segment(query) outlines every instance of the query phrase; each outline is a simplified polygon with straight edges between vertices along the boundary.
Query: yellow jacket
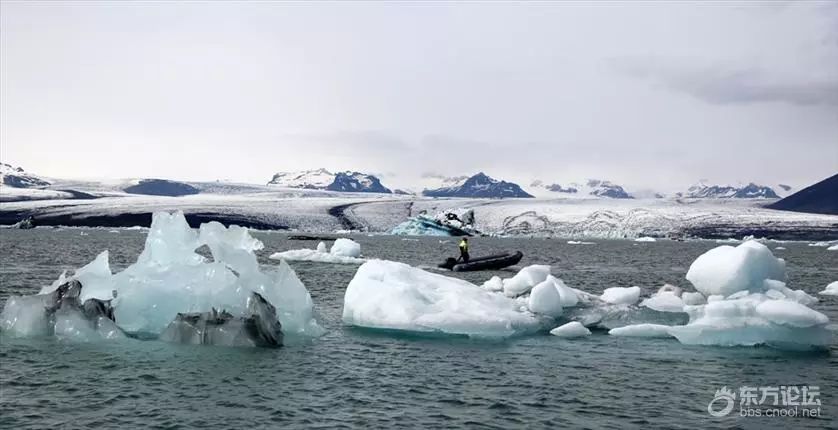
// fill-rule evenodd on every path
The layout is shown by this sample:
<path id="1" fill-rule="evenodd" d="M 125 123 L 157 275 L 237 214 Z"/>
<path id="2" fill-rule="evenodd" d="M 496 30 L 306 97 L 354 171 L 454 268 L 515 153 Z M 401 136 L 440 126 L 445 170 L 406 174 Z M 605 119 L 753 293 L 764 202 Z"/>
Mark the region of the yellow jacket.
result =
<path id="1" fill-rule="evenodd" d="M 468 242 L 464 240 L 461 240 L 459 244 L 459 247 L 461 251 L 468 252 Z"/>

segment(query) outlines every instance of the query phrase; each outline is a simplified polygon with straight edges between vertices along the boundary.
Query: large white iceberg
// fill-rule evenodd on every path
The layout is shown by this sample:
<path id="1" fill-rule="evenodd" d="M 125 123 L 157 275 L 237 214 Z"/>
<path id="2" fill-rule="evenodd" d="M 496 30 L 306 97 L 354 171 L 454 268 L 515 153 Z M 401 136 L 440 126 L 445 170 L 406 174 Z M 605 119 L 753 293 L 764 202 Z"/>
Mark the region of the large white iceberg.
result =
<path id="1" fill-rule="evenodd" d="M 725 245 L 714 248 L 699 256 L 691 265 L 686 276 L 696 289 L 705 296 L 717 295 L 728 296 L 740 291 L 760 292 L 764 290 L 764 281 L 768 279 L 786 282 L 785 260 L 774 257 L 769 248 L 753 239 L 734 247 Z"/>
<path id="2" fill-rule="evenodd" d="M 360 258 L 361 252 L 361 245 L 351 239 L 337 238 L 330 251 L 327 252 L 325 242 L 320 242 L 316 249 L 300 249 L 278 252 L 270 255 L 269 258 L 278 260 L 295 261 L 308 261 L 325 263 L 348 264 L 361 264 L 367 260 Z"/>
<path id="3" fill-rule="evenodd" d="M 254 252 L 263 248 L 262 243 L 250 235 L 247 229 L 235 225 L 228 228 L 217 222 L 202 224 L 198 232 L 190 228 L 182 212 L 171 213 L 159 212 L 154 214 L 143 251 L 135 263 L 119 273 L 112 274 L 108 262 L 108 252 L 104 252 L 88 265 L 78 270 L 73 277 L 83 283 L 81 300 L 91 298 L 113 300 L 114 316 L 117 324 L 126 331 L 159 334 L 179 313 L 208 311 L 213 308 L 225 310 L 235 315 L 246 315 L 250 292 L 257 292 L 275 306 L 284 332 L 290 335 L 321 335 L 323 331 L 314 318 L 313 302 L 307 290 L 291 268 L 284 262 L 263 272 L 260 268 Z M 48 294 L 69 278 L 63 274 L 55 283 L 42 289 L 41 294 Z M 209 249 L 212 259 L 207 259 L 194 251 L 203 245 Z"/>
<path id="4" fill-rule="evenodd" d="M 521 308 L 520 303 L 499 293 L 492 293 L 481 287 L 462 280 L 428 272 L 402 263 L 379 260 L 372 260 L 361 265 L 346 289 L 344 300 L 343 320 L 346 324 L 361 327 L 425 333 L 441 333 L 483 338 L 499 338 L 539 331 L 544 328 L 542 317 Z"/>
<path id="5" fill-rule="evenodd" d="M 699 291 L 707 296 L 707 304 L 686 305 L 682 308 L 690 316 L 687 325 L 669 327 L 668 332 L 682 343 L 691 344 L 732 346 L 737 345 L 767 345 L 791 349 L 804 349 L 829 346 L 834 335 L 827 327 L 829 321 L 826 315 L 809 308 L 817 299 L 800 290 L 792 290 L 783 282 L 786 278 L 785 261 L 774 256 L 768 248 L 756 241 L 748 241 L 736 247 L 722 246 L 702 254 L 690 267 L 687 277 Z"/>

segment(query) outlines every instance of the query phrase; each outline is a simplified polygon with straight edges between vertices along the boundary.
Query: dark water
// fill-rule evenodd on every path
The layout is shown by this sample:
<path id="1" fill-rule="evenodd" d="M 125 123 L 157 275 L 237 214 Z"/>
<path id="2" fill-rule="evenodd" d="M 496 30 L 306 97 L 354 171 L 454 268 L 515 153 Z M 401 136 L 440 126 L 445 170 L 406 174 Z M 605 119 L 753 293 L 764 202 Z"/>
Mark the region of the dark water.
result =
<path id="1" fill-rule="evenodd" d="M 554 428 L 835 428 L 838 411 L 838 345 L 822 353 L 789 353 L 766 348 L 727 348 L 684 346 L 673 340 L 610 337 L 602 332 L 584 339 L 564 339 L 543 335 L 493 342 L 401 336 L 344 327 L 340 320 L 344 290 L 356 267 L 297 262 L 293 266 L 310 291 L 328 334 L 310 342 L 293 344 L 278 350 L 180 346 L 154 341 L 135 341 L 76 344 L 45 340 L 0 338 L 0 428 L 185 428 L 202 427 L 225 428 Z M 691 261 L 716 243 L 598 241 L 595 246 L 567 245 L 564 241 L 476 238 L 471 245 L 474 256 L 496 250 L 522 249 L 526 256 L 522 264 L 547 263 L 568 285 L 597 293 L 610 286 L 641 286 L 647 296 L 665 282 L 687 287 L 684 275 Z M 144 231 L 64 230 L 37 229 L 32 231 L 0 230 L 0 302 L 12 294 L 33 293 L 57 277 L 61 270 L 78 268 L 109 248 L 114 271 L 131 264 L 142 249 Z M 716 390 L 724 386 L 737 390 L 742 386 L 812 385 L 821 387 L 821 418 L 743 418 L 735 415 L 715 419 L 706 412 Z M 788 242 L 784 251 L 775 251 L 788 260 L 790 286 L 814 293 L 838 278 L 838 253 Z M 455 249 L 455 242 L 426 237 L 419 241 L 398 238 L 357 236 L 365 255 L 430 266 Z M 257 234 L 265 243 L 264 257 L 277 250 L 314 246 L 316 242 L 290 242 L 281 234 Z M 825 297 L 814 307 L 838 322 L 838 299 Z M 481 283 L 493 273 L 462 274 L 465 279 Z"/>

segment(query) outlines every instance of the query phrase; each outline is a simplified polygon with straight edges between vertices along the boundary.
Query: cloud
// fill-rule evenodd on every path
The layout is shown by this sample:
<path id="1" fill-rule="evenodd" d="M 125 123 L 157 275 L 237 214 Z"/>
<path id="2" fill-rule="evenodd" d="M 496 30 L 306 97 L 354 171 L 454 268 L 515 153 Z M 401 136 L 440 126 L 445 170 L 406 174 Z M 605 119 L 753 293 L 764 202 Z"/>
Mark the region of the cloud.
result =
<path id="1" fill-rule="evenodd" d="M 732 104 L 779 103 L 802 106 L 822 105 L 829 106 L 838 106 L 838 76 L 814 77 L 780 77 L 754 67 L 741 69 L 719 66 L 691 67 L 677 64 L 685 64 L 685 61 L 668 61 L 661 59 L 625 58 L 613 61 L 615 69 L 627 75 L 648 80 L 654 84 L 685 93 L 708 103 L 722 105 Z"/>

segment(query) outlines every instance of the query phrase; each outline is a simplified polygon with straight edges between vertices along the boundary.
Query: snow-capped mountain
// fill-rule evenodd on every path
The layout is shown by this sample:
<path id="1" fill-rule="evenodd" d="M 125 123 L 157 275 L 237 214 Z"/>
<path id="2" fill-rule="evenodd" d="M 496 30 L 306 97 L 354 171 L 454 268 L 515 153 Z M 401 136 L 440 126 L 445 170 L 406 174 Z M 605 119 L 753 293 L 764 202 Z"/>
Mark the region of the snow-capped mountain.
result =
<path id="1" fill-rule="evenodd" d="M 332 173 L 324 168 L 319 169 L 293 172 L 277 172 L 267 184 L 290 188 L 316 189 L 345 192 L 391 193 L 392 191 L 382 185 L 377 176 L 351 171 Z"/>
<path id="2" fill-rule="evenodd" d="M 318 169 L 292 172 L 282 172 L 276 173 L 273 177 L 267 184 L 291 188 L 320 189 L 324 189 L 333 183 L 336 175 L 323 168 Z"/>
<path id="3" fill-rule="evenodd" d="M 0 163 L 0 183 L 7 186 L 18 188 L 32 188 L 45 187 L 50 185 L 50 182 L 45 180 L 38 176 L 25 172 L 22 168 L 3 163 Z"/>
<path id="4" fill-rule="evenodd" d="M 690 198 L 745 198 L 749 199 L 758 198 L 776 199 L 791 194 L 792 187 L 781 183 L 774 188 L 768 186 L 756 184 L 752 182 L 744 186 L 722 185 L 709 185 L 704 182 L 700 182 L 690 187 L 683 193 L 679 193 L 679 197 Z"/>
<path id="5" fill-rule="evenodd" d="M 591 179 L 582 184 L 578 183 L 572 183 L 565 185 L 555 183 L 549 184 L 539 180 L 534 181 L 531 186 L 540 195 L 548 197 L 587 198 L 597 198 L 595 197 L 622 199 L 629 199 L 633 198 L 623 187 L 606 180 Z"/>
<path id="6" fill-rule="evenodd" d="M 460 183 L 456 182 L 454 185 L 433 189 L 427 189 L 423 190 L 422 195 L 430 197 L 463 197 L 486 198 L 531 198 L 533 196 L 522 190 L 520 186 L 514 183 L 494 179 L 481 172 L 468 178 Z"/>
<path id="7" fill-rule="evenodd" d="M 327 190 L 345 192 L 359 192 L 382 193 L 393 193 L 390 189 L 384 187 L 376 176 L 355 172 L 345 171 L 336 174 L 333 182 L 325 188 Z"/>

